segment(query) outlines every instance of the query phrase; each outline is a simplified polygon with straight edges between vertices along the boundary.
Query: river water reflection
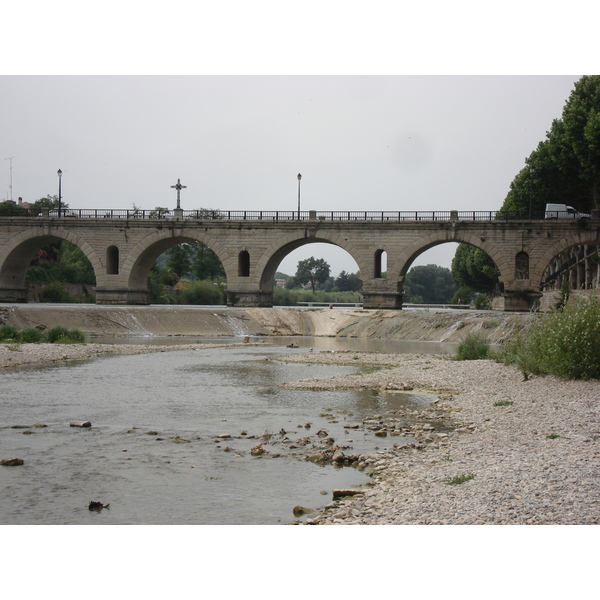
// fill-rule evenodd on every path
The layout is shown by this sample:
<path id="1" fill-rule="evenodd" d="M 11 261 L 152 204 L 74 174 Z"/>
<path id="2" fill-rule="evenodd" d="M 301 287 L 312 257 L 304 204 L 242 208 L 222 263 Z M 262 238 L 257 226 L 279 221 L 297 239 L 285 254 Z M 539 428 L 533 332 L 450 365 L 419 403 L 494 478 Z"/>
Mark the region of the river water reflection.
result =
<path id="1" fill-rule="evenodd" d="M 355 469 L 316 465 L 303 459 L 320 441 L 315 432 L 324 428 L 337 444 L 353 448 L 346 453 L 362 454 L 400 442 L 402 438 L 376 438 L 369 432 L 344 429 L 343 425 L 405 405 L 419 407 L 432 399 L 426 396 L 372 392 L 320 392 L 281 389 L 281 382 L 358 372 L 354 367 L 289 364 L 274 359 L 285 350 L 286 340 L 278 340 L 283 345 L 217 348 L 99 358 L 89 362 L 42 368 L 28 368 L 2 373 L 0 441 L 3 456 L 24 458 L 23 467 L 2 467 L 1 524 L 276 524 L 294 521 L 292 510 L 295 505 L 317 508 L 331 502 L 331 489 L 369 484 L 369 476 Z M 265 446 L 270 453 L 261 458 L 249 455 L 265 430 L 275 434 Z M 310 347 L 326 352 L 326 338 L 309 338 L 300 353 Z M 110 503 L 110 508 L 97 513 L 87 510 L 90 500 Z M 92 421 L 92 429 L 69 427 L 72 420 Z M 310 436 L 309 446 L 293 448 L 296 441 Z M 230 434 L 232 438 L 218 438 L 219 434 Z"/>

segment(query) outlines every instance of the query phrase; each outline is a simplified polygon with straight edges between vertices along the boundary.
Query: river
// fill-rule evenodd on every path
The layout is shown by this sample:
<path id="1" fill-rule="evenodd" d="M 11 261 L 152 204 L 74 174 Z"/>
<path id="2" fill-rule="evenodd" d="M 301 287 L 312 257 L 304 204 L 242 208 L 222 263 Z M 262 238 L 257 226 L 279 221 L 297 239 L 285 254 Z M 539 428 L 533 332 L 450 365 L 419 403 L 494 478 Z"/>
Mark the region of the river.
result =
<path id="1" fill-rule="evenodd" d="M 3 500 L 0 504 L 0 524 L 285 524 L 294 520 L 293 508 L 298 505 L 315 509 L 330 502 L 332 489 L 369 485 L 369 475 L 351 467 L 319 466 L 304 459 L 324 444 L 318 433 L 321 429 L 348 453 L 363 454 L 400 442 L 403 438 L 377 438 L 371 433 L 342 427 L 405 405 L 419 407 L 433 398 L 408 393 L 350 392 L 319 392 L 281 389 L 281 382 L 357 372 L 355 367 L 291 364 L 275 360 L 290 339 L 280 338 L 277 345 L 215 348 L 100 358 L 88 362 L 40 368 L 23 368 L 2 373 L 0 434 L 2 457 L 19 457 L 26 461 L 22 467 L 1 468 Z M 341 349 L 414 352 L 416 347 L 396 341 L 356 340 L 329 338 L 293 338 L 300 347 L 295 352 Z M 422 342 L 419 351 L 450 352 L 453 345 Z M 250 450 L 262 441 L 268 453 L 259 457 L 251 456 Z M 88 510 L 90 500 L 111 505 L 98 512 Z M 92 422 L 92 428 L 69 427 L 71 420 Z M 140 343 L 165 342 L 159 338 L 143 338 Z M 272 435 L 267 441 L 261 438 L 266 429 Z M 170 338 L 170 342 L 190 340 Z"/>

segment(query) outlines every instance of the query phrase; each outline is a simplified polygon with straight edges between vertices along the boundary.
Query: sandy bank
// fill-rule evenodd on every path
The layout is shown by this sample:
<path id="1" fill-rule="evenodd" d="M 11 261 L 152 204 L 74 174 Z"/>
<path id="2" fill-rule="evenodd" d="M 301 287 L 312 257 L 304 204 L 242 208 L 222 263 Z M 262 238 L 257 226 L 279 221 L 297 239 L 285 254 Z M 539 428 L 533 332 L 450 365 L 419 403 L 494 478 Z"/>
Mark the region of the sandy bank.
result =
<path id="1" fill-rule="evenodd" d="M 8 323 L 20 329 L 34 326 L 50 328 L 56 324 L 81 329 L 89 339 L 100 336 L 200 336 L 204 337 L 227 336 L 326 336 L 356 338 L 371 338 L 447 342 L 460 341 L 469 331 L 484 330 L 491 342 L 504 341 L 536 317 L 529 314 L 499 313 L 468 311 L 460 312 L 433 310 L 382 311 L 349 309 L 232 308 L 158 305 L 154 306 L 124 306 L 29 304 L 2 304 L 0 308 L 0 324 Z"/>
<path id="2" fill-rule="evenodd" d="M 314 523 L 331 524 L 597 524 L 600 520 L 600 395 L 598 381 L 563 381 L 553 377 L 534 377 L 526 382 L 516 369 L 490 361 L 455 361 L 436 356 L 345 353 L 291 354 L 283 359 L 293 361 L 380 366 L 380 370 L 359 375 L 321 380 L 307 380 L 287 384 L 295 388 L 322 389 L 373 389 L 385 394 L 405 388 L 446 391 L 434 408 L 445 411 L 456 425 L 450 432 L 424 431 L 416 448 L 400 445 L 377 455 L 374 461 L 376 485 L 364 494 L 333 503 Z M 469 476 L 463 483 L 449 484 L 452 478 Z M 382 414 L 382 423 L 390 416 Z"/>

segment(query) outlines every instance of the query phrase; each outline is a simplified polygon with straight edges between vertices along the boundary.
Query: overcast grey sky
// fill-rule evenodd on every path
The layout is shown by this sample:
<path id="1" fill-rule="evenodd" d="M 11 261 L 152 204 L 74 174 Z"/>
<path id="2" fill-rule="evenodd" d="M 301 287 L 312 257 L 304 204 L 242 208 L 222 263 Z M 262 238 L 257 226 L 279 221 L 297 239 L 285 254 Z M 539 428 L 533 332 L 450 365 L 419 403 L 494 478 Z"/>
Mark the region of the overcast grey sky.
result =
<path id="1" fill-rule="evenodd" d="M 179 177 L 185 186 L 180 201 L 183 209 L 205 208 L 294 211 L 297 207 L 297 174 L 301 172 L 301 210 L 498 210 L 512 180 L 562 109 L 580 75 L 568 76 L 5 76 L 0 78 L 1 182 L 2 199 L 10 198 L 10 160 L 12 156 L 12 196 L 29 202 L 58 191 L 57 169 L 62 169 L 62 198 L 73 208 L 175 207 L 176 196 L 171 187 Z M 449 267 L 454 247 L 446 245 L 432 250 L 414 264 L 433 262 Z M 321 246 L 333 271 L 356 270 L 354 261 L 340 263 L 345 252 Z M 315 254 L 317 248 L 308 246 L 282 262 L 282 270 L 292 274 L 299 259 Z"/>

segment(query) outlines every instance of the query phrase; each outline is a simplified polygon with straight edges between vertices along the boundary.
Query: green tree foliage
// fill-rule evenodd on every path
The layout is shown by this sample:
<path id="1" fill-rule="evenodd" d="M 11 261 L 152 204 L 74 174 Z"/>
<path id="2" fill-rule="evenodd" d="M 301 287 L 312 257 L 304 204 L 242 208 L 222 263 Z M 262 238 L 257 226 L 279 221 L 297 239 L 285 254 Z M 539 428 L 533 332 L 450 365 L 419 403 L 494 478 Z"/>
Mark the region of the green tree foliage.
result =
<path id="1" fill-rule="evenodd" d="M 26 214 L 26 209 L 19 205 L 14 202 L 8 200 L 6 201 L 0 202 L 0 216 L 20 216 Z"/>
<path id="2" fill-rule="evenodd" d="M 341 271 L 339 275 L 335 281 L 335 289 L 341 292 L 350 291 L 358 291 L 362 289 L 363 282 L 358 274 L 354 274 Z"/>
<path id="3" fill-rule="evenodd" d="M 39 251 L 27 271 L 27 280 L 32 282 L 43 283 L 57 282 L 90 285 L 94 285 L 96 281 L 93 267 L 81 249 L 66 240 L 62 240 L 53 243 Z"/>
<path id="4" fill-rule="evenodd" d="M 200 242 L 196 241 L 189 244 L 192 253 L 191 262 L 191 270 L 194 277 L 199 280 L 206 280 L 215 281 L 221 278 L 225 278 L 225 272 L 222 263 L 214 252 L 207 246 Z"/>
<path id="5" fill-rule="evenodd" d="M 166 264 L 166 268 L 170 271 L 176 274 L 179 279 L 185 276 L 190 272 L 191 264 L 191 254 L 189 244 L 179 244 L 164 252 L 167 257 Z"/>
<path id="6" fill-rule="evenodd" d="M 316 259 L 313 257 L 298 262 L 297 268 L 296 277 L 303 285 L 310 282 L 313 295 L 315 291 L 317 283 L 324 283 L 329 278 L 330 270 L 329 264 L 323 259 Z"/>
<path id="7" fill-rule="evenodd" d="M 167 269 L 179 278 L 188 277 L 199 280 L 207 280 L 214 281 L 220 278 L 224 278 L 225 274 L 222 263 L 214 252 L 208 246 L 197 241 L 180 244 L 166 251 L 164 255 L 166 259 L 164 263 Z"/>
<path id="8" fill-rule="evenodd" d="M 470 293 L 478 292 L 486 294 L 493 292 L 498 282 L 499 272 L 495 264 L 487 254 L 481 250 L 473 246 L 466 244 L 460 244 L 457 249 L 451 265 L 452 269 L 452 276 L 457 286 L 464 289 L 460 291 L 464 297 L 466 289 L 472 292 Z M 461 301 L 466 299 L 461 296 Z"/>
<path id="9" fill-rule="evenodd" d="M 600 207 L 600 75 L 582 77 L 576 84 L 563 110 L 561 119 L 554 119 L 550 130 L 526 160 L 526 166 L 515 176 L 501 210 L 518 211 L 528 215 L 531 202 L 532 216 L 541 216 L 547 203 L 563 203 L 573 206 L 583 213 Z"/>
<path id="10" fill-rule="evenodd" d="M 418 266 L 411 268 L 407 274 L 404 285 L 404 292 L 411 303 L 423 303 L 432 304 L 449 303 L 457 289 L 452 276 L 451 270 L 434 264 L 430 264 L 426 266 Z"/>
<path id="11" fill-rule="evenodd" d="M 300 287 L 300 283 L 298 279 L 294 276 L 292 276 L 287 278 L 285 285 L 285 289 L 290 290 Z"/>
<path id="12" fill-rule="evenodd" d="M 13 201 L 5 201 L 0 203 L 0 216 L 18 216 L 28 214 L 39 215 L 43 207 L 52 210 L 58 208 L 58 196 L 54 195 L 47 195 L 47 196 L 37 200 L 27 209 Z M 61 209 L 68 209 L 68 204 L 61 202 Z"/>

